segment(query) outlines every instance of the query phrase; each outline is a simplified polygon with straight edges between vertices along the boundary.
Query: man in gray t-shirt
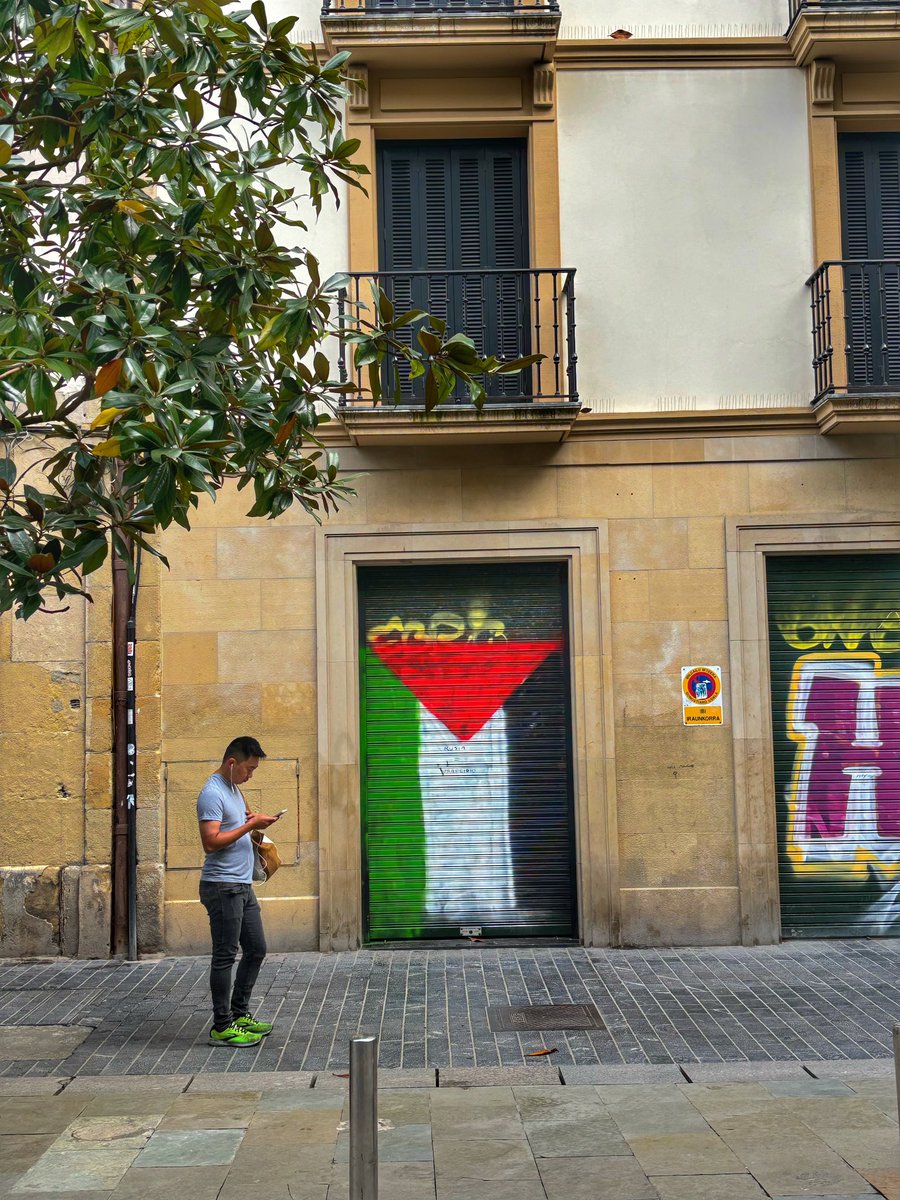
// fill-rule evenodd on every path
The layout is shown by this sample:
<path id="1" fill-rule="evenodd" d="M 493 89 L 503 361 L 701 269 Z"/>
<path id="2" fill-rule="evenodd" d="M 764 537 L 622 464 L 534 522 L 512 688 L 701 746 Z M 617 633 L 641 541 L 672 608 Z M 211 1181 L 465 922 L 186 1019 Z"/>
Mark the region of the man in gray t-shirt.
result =
<path id="1" fill-rule="evenodd" d="M 244 736 L 234 739 L 226 749 L 221 766 L 206 780 L 197 800 L 197 813 L 201 840 L 206 856 L 200 879 L 200 898 L 209 915 L 212 944 L 210 979 L 214 1017 L 209 1043 L 237 1047 L 254 1046 L 272 1030 L 272 1024 L 252 1017 L 249 1000 L 267 950 L 260 909 L 252 887 L 255 853 L 250 832 L 267 828 L 278 818 L 249 812 L 239 787 L 250 779 L 265 754 L 256 738 Z M 236 974 L 232 977 L 239 947 L 243 950 Z"/>

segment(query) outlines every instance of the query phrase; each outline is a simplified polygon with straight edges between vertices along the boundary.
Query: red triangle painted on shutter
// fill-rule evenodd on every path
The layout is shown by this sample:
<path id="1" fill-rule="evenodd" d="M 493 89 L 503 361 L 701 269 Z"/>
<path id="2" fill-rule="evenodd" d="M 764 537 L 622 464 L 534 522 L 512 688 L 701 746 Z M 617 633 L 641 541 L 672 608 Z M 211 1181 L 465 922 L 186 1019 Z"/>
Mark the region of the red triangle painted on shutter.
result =
<path id="1" fill-rule="evenodd" d="M 487 723 L 494 714 L 552 653 L 562 648 L 561 641 L 495 643 L 426 642 L 404 642 L 380 637 L 372 643 L 372 648 L 382 662 L 410 689 L 423 705 L 461 740 L 468 741 Z"/>

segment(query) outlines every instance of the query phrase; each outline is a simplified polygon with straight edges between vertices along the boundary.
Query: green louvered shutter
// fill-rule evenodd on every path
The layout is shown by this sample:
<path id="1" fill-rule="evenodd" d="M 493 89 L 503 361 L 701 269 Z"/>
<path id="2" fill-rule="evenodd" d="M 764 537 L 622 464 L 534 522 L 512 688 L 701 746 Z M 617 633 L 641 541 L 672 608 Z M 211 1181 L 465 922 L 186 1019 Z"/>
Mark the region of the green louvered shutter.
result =
<path id="1" fill-rule="evenodd" d="M 476 140 L 457 142 L 382 142 L 379 146 L 379 191 L 381 211 L 380 269 L 393 276 L 385 285 L 399 311 L 416 306 L 447 322 L 449 329 L 471 337 L 479 351 L 511 359 L 530 353 L 530 290 L 527 277 L 519 272 L 528 266 L 525 144 L 520 141 L 493 142 Z M 523 380 L 517 374 L 488 380 L 488 397 L 496 399 L 523 394 Z M 422 402 L 422 384 L 401 370 L 401 391 L 408 402 Z M 415 335 L 409 328 L 402 335 L 408 339 Z M 403 272 L 428 272 L 405 276 Z"/>
<path id="2" fill-rule="evenodd" d="M 785 937 L 900 936 L 900 554 L 772 556 L 767 563 L 770 666 L 782 932 Z"/>
<path id="3" fill-rule="evenodd" d="M 846 259 L 900 259 L 900 134 L 847 134 L 840 137 L 840 156 L 844 253 Z M 848 377 L 850 390 L 900 386 L 900 263 L 879 266 L 849 265 L 845 270 Z"/>
<path id="4" fill-rule="evenodd" d="M 565 569 L 555 563 L 365 568 L 359 571 L 361 756 L 365 929 L 369 942 L 426 939 L 460 939 L 473 926 L 485 937 L 575 937 L 576 929 L 569 664 Z"/>

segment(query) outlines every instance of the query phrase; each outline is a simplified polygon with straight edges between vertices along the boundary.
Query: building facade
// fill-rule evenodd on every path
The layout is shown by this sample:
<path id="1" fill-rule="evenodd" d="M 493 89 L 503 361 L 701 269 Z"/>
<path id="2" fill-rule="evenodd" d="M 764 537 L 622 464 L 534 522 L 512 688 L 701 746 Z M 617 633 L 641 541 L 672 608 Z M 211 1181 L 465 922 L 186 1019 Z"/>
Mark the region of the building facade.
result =
<path id="1" fill-rule="evenodd" d="M 271 948 L 285 950 L 496 939 L 571 939 L 591 946 L 767 944 L 784 937 L 895 936 L 900 929 L 900 11 L 898 0 L 643 0 L 594 0 L 325 0 L 279 0 L 278 12 L 299 12 L 298 39 L 352 52 L 347 122 L 372 181 L 311 229 L 310 241 L 327 271 L 349 271 L 348 313 L 375 279 L 402 308 L 424 307 L 506 357 L 542 353 L 540 365 L 493 382 L 482 414 L 461 401 L 426 419 L 416 381 L 402 376 L 403 405 L 375 405 L 366 393 L 339 408 L 326 433 L 359 495 L 321 528 L 293 511 L 271 523 L 247 518 L 245 494 L 230 490 L 162 540 L 170 571 L 145 561 L 137 608 L 138 927 L 141 950 L 192 953 L 207 947 L 194 798 L 231 736 L 254 733 L 269 754 L 247 798 L 264 810 L 289 809 L 276 831 L 285 866 L 260 891 Z M 108 953 L 111 844 L 110 589 L 101 582 L 88 609 L 22 625 L 0 617 L 2 803 L 30 820 L 4 823 L 0 944 L 6 954 Z"/>

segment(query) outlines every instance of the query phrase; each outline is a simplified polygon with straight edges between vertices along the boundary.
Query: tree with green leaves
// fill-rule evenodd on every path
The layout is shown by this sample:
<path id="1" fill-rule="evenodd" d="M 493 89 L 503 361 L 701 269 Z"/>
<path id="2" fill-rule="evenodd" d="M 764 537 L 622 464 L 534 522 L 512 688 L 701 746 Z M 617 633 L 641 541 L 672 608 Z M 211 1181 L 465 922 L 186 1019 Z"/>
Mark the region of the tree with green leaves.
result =
<path id="1" fill-rule="evenodd" d="M 386 360 L 405 357 L 411 377 L 423 377 L 427 409 L 447 400 L 461 383 L 480 406 L 483 375 L 520 369 L 535 359 L 504 363 L 479 357 L 472 342 L 418 311 L 396 314 L 385 294 L 376 292 L 363 312 L 340 315 L 341 276 L 322 279 L 314 253 L 301 247 L 308 218 L 365 175 L 341 129 L 346 54 L 321 63 L 315 50 L 292 43 L 293 16 L 271 23 L 260 0 L 247 11 L 225 11 L 213 0 L 135 0 L 130 8 L 94 0 L 0 0 L 0 470 L 0 608 L 24 618 L 85 589 L 85 579 L 113 553 L 128 562 L 135 543 L 156 554 L 153 535 L 175 522 L 186 528 L 202 495 L 214 496 L 229 478 L 248 488 L 249 515 L 274 518 L 296 503 L 318 519 L 353 493 L 316 434 L 345 385 L 333 381 L 331 364 L 348 343 L 377 403 Z M 29 454 L 13 455 L 21 441 Z"/>

